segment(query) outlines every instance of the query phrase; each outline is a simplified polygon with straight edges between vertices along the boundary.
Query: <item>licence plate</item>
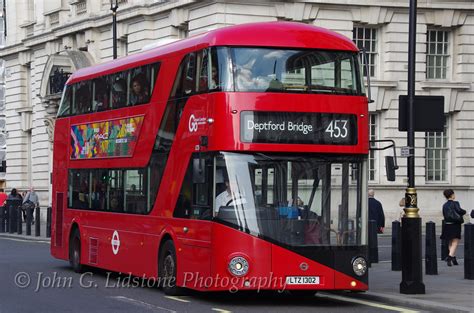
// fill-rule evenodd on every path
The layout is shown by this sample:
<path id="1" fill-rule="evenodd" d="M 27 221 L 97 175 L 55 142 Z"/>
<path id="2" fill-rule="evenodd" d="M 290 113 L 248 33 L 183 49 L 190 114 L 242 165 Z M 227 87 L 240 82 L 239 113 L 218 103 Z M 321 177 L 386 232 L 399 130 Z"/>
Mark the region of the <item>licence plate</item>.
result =
<path id="1" fill-rule="evenodd" d="M 289 285 L 318 285 L 320 282 L 320 280 L 318 276 L 287 276 L 286 279 L 286 284 Z"/>

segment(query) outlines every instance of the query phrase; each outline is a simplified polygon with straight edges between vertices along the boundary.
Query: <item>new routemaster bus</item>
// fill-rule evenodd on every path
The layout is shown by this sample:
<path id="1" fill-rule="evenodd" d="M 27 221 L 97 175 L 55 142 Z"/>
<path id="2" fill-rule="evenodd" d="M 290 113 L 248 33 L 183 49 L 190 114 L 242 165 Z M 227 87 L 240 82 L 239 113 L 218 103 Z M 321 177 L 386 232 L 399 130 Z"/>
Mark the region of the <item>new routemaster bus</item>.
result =
<path id="1" fill-rule="evenodd" d="M 56 123 L 54 137 L 53 206 L 51 250 L 53 257 L 68 260 L 75 271 L 91 266 L 151 279 L 159 279 L 166 293 L 175 295 L 184 287 L 201 291 L 274 289 L 299 290 L 366 290 L 368 281 L 366 261 L 367 251 L 367 206 L 368 102 L 363 85 L 356 46 L 347 38 L 331 31 L 305 24 L 285 22 L 268 22 L 227 27 L 74 72 L 66 84 Z"/>

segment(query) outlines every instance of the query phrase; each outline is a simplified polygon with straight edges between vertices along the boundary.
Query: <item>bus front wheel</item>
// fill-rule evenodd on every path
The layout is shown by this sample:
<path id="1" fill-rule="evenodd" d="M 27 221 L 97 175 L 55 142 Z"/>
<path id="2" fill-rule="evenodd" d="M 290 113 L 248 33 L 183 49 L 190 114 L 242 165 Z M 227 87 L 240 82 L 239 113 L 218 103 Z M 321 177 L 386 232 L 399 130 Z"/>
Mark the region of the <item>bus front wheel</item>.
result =
<path id="1" fill-rule="evenodd" d="M 171 240 L 167 240 L 163 245 L 160 252 L 159 265 L 159 274 L 160 284 L 163 288 L 164 293 L 167 295 L 174 296 L 186 294 L 184 288 L 176 286 L 177 260 L 175 246 Z"/>
<path id="2" fill-rule="evenodd" d="M 80 234 L 78 230 L 79 229 L 75 229 L 72 234 L 70 238 L 69 247 L 69 261 L 72 268 L 76 273 L 80 273 L 83 271 L 83 267 L 81 263 L 81 245 Z"/>

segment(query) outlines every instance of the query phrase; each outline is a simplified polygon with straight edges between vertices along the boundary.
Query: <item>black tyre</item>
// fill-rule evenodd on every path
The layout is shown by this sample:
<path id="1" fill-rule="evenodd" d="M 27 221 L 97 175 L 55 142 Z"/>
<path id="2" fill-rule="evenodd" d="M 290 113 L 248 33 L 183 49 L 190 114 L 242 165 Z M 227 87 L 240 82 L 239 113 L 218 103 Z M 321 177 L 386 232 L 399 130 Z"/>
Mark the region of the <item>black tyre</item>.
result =
<path id="1" fill-rule="evenodd" d="M 160 252 L 159 263 L 159 272 L 160 284 L 162 287 L 165 294 L 171 296 L 175 296 L 182 295 L 186 294 L 185 289 L 180 287 L 176 286 L 177 260 L 176 255 L 176 251 L 173 243 L 171 240 L 167 240 L 163 245 Z"/>
<path id="2" fill-rule="evenodd" d="M 83 266 L 81 263 L 81 243 L 79 230 L 76 228 L 73 232 L 70 237 L 69 246 L 69 260 L 71 268 L 77 273 L 82 273 L 83 271 Z"/>

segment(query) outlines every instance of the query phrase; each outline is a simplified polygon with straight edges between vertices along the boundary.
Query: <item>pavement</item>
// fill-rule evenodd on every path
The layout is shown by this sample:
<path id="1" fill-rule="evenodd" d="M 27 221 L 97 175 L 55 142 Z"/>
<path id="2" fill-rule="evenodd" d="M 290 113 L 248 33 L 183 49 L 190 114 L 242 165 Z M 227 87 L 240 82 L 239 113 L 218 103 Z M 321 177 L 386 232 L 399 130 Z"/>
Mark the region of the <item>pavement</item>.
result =
<path id="1" fill-rule="evenodd" d="M 428 311 L 465 312 L 474 312 L 474 280 L 470 280 L 464 279 L 464 259 L 460 258 L 458 266 L 448 267 L 444 261 L 438 260 L 438 275 L 427 275 L 423 272 L 423 282 L 425 286 L 425 294 L 411 295 L 400 294 L 399 285 L 402 279 L 402 275 L 401 271 L 391 271 L 391 261 L 382 261 L 378 263 L 373 263 L 369 271 L 369 291 L 362 293 L 341 293 L 346 296 L 361 299 L 374 301 L 402 306 L 416 307 Z M 41 223 L 41 236 L 38 237 L 34 236 L 34 224 L 32 228 L 32 236 L 26 236 L 25 225 L 23 223 L 23 235 L 16 234 L 0 233 L 0 236 L 33 241 L 51 241 L 46 236 L 46 223 Z M 423 259 L 423 271 L 425 263 Z"/>
<path id="2" fill-rule="evenodd" d="M 402 280 L 402 271 L 391 271 L 391 261 L 385 262 L 373 263 L 369 271 L 369 291 L 367 292 L 353 295 L 354 297 L 399 305 L 415 306 L 427 310 L 437 310 L 453 312 L 474 312 L 474 280 L 464 279 L 464 259 L 458 259 L 459 265 L 457 266 L 448 267 L 445 261 L 438 260 L 438 275 L 427 275 L 423 272 L 423 281 L 425 288 L 425 294 L 411 295 L 401 294 L 399 288 L 400 283 Z M 423 271 L 425 270 L 425 264 L 423 259 Z"/>
<path id="3" fill-rule="evenodd" d="M 46 223 L 45 221 L 41 221 L 40 226 L 40 236 L 35 236 L 35 224 L 31 225 L 31 235 L 26 235 L 26 223 L 22 223 L 22 233 L 23 234 L 19 235 L 16 233 L 11 234 L 9 233 L 0 233 L 0 236 L 13 238 L 26 240 L 39 241 L 50 241 L 50 238 L 46 237 Z"/>

